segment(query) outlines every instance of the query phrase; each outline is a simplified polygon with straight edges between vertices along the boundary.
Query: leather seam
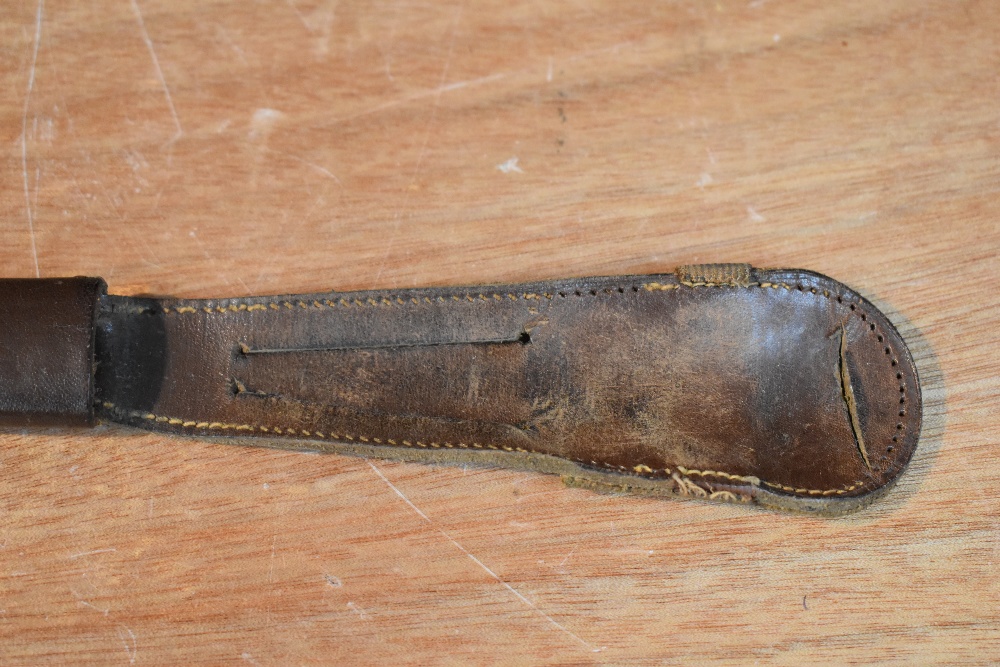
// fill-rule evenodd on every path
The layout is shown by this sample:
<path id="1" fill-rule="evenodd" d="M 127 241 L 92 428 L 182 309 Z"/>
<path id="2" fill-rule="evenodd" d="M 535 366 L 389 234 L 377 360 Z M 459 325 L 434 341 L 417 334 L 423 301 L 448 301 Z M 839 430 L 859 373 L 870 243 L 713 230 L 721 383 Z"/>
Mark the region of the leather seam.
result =
<path id="1" fill-rule="evenodd" d="M 552 300 L 556 298 L 596 296 L 602 292 L 608 294 L 625 293 L 625 288 L 619 287 L 534 293 L 496 292 L 485 292 L 404 298 L 398 295 L 375 297 L 330 298 L 306 300 L 302 299 L 291 300 L 278 297 L 258 303 L 232 303 L 225 305 L 196 307 L 187 305 L 161 307 L 160 312 L 166 315 L 197 314 L 211 315 L 240 312 L 275 311 L 301 309 L 333 309 L 341 307 L 368 307 L 428 304 L 465 301 L 471 303 L 510 300 Z M 691 288 L 706 287 L 715 288 L 726 287 L 747 288 L 751 287 L 793 290 L 793 286 L 784 282 L 753 282 L 746 284 L 731 282 L 698 282 L 680 281 L 676 283 L 649 282 L 631 286 L 636 293 L 640 288 L 649 291 L 667 291 L 687 287 Z M 137 312 L 144 314 L 156 313 L 154 309 L 140 308 Z M 824 289 L 822 294 L 829 299 L 831 293 Z"/>
<path id="2" fill-rule="evenodd" d="M 734 503 L 750 503 L 751 497 L 743 494 L 739 494 L 726 490 L 709 491 L 695 484 L 686 478 L 678 477 L 675 473 L 670 479 L 677 483 L 673 493 L 678 496 L 695 497 Z M 564 475 L 563 480 L 568 485 L 596 489 L 600 488 L 622 492 L 641 492 L 645 488 L 625 481 L 618 483 L 590 477 L 577 477 L 573 475 Z"/>
<path id="3" fill-rule="evenodd" d="M 111 402 L 103 402 L 102 406 L 107 410 L 118 415 L 190 429 L 257 432 L 282 436 L 297 436 L 355 443 L 439 449 L 466 449 L 504 451 L 552 456 L 577 463 L 600 466 L 628 474 L 628 467 L 559 456 L 526 448 L 477 443 L 427 442 L 417 440 L 380 438 L 288 428 L 232 423 L 189 420 L 146 412 L 121 408 Z M 824 496 L 845 494 L 857 488 L 858 484 L 840 489 L 819 490 L 789 487 L 770 483 L 753 476 L 742 476 L 720 471 L 691 469 L 681 466 L 675 468 L 686 477 L 678 479 L 677 474 L 669 468 L 655 471 L 642 463 L 631 468 L 640 477 L 666 481 L 671 479 L 687 488 L 680 480 L 684 480 L 695 486 L 686 476 L 695 475 L 702 477 L 718 477 L 731 481 L 740 481 L 757 488 L 762 484 L 799 493 Z M 653 477 L 659 472 L 668 477 Z M 701 490 L 714 494 L 710 490 Z"/>
<path id="4" fill-rule="evenodd" d="M 375 298 L 348 297 L 300 300 L 277 299 L 260 303 L 240 303 L 223 306 L 185 306 L 163 307 L 160 312 L 167 315 L 204 313 L 205 314 L 219 314 L 244 311 L 248 312 L 272 310 L 317 309 L 332 309 L 342 307 L 371 307 L 400 305 L 445 303 L 450 301 L 485 302 L 509 300 L 540 300 L 544 298 L 550 300 L 557 296 L 559 292 L 527 293 L 518 294 L 511 292 L 504 293 L 494 292 L 489 294 L 482 292 L 474 295 L 470 293 L 462 295 L 458 294 L 404 298 L 400 296 Z M 573 294 L 579 297 L 583 294 Z"/>

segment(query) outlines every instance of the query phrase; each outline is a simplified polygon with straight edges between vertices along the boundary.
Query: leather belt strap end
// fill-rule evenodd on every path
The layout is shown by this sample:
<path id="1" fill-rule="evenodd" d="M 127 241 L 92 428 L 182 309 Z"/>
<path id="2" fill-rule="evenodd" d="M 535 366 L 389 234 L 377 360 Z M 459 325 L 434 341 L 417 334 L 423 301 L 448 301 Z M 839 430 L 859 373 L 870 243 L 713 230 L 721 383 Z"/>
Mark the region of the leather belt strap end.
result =
<path id="1" fill-rule="evenodd" d="M 605 491 L 692 497 L 835 515 L 863 507 L 890 488 L 912 457 L 921 429 L 921 399 L 916 367 L 899 333 L 874 305 L 842 283 L 809 271 L 726 264 L 685 266 L 670 274 L 584 278 L 536 283 L 194 300 L 108 296 L 100 278 L 0 282 L 0 420 L 8 424 L 90 424 L 96 418 L 154 431 L 265 446 L 435 462 L 506 466 L 559 474 L 569 484 Z"/>

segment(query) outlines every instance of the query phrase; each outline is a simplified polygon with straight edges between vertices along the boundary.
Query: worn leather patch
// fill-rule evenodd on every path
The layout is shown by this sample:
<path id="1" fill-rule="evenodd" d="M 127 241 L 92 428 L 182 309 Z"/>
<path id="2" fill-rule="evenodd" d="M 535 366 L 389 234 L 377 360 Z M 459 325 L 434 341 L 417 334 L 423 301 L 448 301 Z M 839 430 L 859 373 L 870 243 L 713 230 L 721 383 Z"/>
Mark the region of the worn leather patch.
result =
<path id="1" fill-rule="evenodd" d="M 894 327 L 873 305 L 837 281 L 805 270 L 752 270 L 747 264 L 681 267 L 673 274 L 595 278 L 540 283 L 204 300 L 105 298 L 99 321 L 97 391 L 101 418 L 141 428 L 279 447 L 432 461 L 514 466 L 561 474 L 568 483 L 604 490 L 697 497 L 836 514 L 863 506 L 889 487 L 912 457 L 920 431 L 920 392 L 913 361 Z"/>

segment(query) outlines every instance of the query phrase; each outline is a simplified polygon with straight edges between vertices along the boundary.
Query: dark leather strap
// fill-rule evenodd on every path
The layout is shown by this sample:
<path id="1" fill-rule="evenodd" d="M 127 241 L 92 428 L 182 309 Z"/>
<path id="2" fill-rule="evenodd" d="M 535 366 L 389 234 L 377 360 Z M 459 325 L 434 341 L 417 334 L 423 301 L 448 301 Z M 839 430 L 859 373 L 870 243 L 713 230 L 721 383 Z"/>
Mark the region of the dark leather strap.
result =
<path id="1" fill-rule="evenodd" d="M 835 514 L 865 505 L 889 487 L 913 455 L 920 429 L 920 391 L 913 362 L 897 331 L 873 305 L 840 283 L 806 270 L 753 270 L 744 264 L 684 267 L 675 274 L 584 279 L 528 284 L 202 300 L 103 297 L 98 330 L 98 414 L 104 419 L 146 429 L 278 447 L 422 460 L 511 466 L 561 474 L 567 482 L 605 490 L 700 497 Z"/>
<path id="2" fill-rule="evenodd" d="M 0 424 L 89 424 L 99 418 L 142 428 L 268 446 L 417 460 L 511 466 L 561 474 L 568 483 L 602 490 L 682 495 L 833 514 L 864 506 L 889 488 L 910 460 L 920 434 L 921 393 L 912 359 L 896 330 L 873 305 L 837 281 L 800 270 L 755 270 L 746 265 L 709 265 L 679 268 L 676 274 L 585 279 L 517 285 L 422 289 L 194 301 L 107 296 L 102 279 L 0 280 Z"/>
<path id="3" fill-rule="evenodd" d="M 94 336 L 97 307 L 105 289 L 104 281 L 96 278 L 70 278 L 66 279 L 0 279 L 0 425 L 89 425 L 94 421 Z"/>

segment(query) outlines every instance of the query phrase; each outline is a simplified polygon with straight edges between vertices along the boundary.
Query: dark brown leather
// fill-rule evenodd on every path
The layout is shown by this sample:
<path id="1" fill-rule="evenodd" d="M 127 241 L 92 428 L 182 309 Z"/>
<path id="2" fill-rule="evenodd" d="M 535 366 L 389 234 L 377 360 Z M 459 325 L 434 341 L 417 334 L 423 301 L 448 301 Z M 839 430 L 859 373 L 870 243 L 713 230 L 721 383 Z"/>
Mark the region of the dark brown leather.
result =
<path id="1" fill-rule="evenodd" d="M 567 482 L 602 490 L 690 496 L 833 514 L 861 507 L 889 488 L 911 458 L 921 429 L 920 389 L 912 359 L 893 325 L 870 303 L 837 281 L 802 270 L 754 270 L 744 264 L 684 267 L 675 274 L 584 279 L 528 284 L 200 300 L 104 297 L 97 333 L 99 417 L 140 428 L 269 446 L 419 460 L 513 466 L 561 474 Z"/>
<path id="2" fill-rule="evenodd" d="M 89 425 L 94 421 L 94 336 L 97 307 L 105 289 L 104 281 L 96 278 L 69 278 L 65 279 L 0 279 L 0 425 Z"/>

